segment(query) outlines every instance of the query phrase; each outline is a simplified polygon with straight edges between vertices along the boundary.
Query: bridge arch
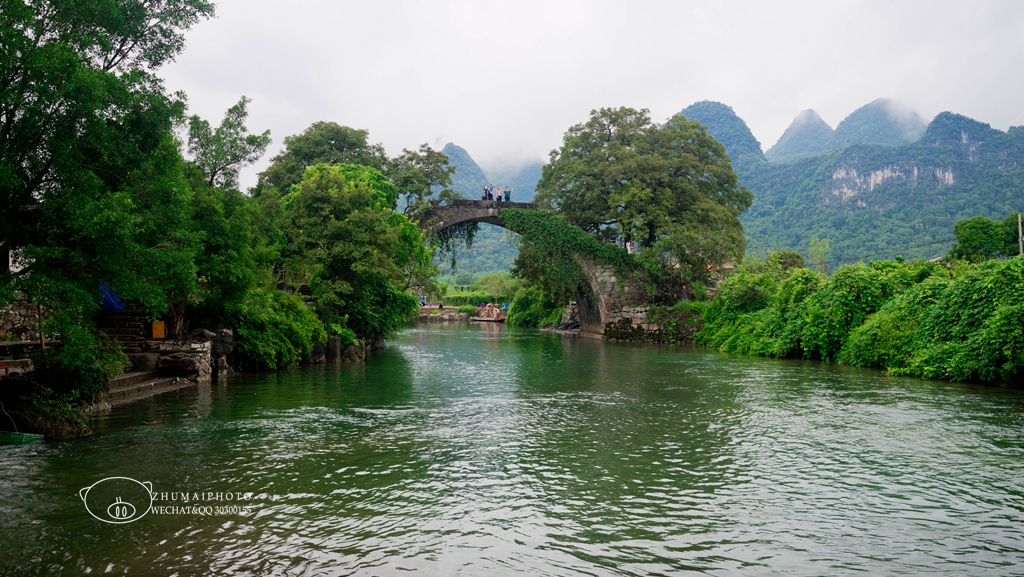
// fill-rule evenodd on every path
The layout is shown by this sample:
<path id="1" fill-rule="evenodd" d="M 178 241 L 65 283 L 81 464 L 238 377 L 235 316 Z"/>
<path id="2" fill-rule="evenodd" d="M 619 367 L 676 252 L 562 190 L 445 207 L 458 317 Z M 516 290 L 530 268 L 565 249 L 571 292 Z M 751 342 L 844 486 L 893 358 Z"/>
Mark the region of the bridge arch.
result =
<path id="1" fill-rule="evenodd" d="M 537 209 L 537 205 L 533 203 L 526 203 L 449 199 L 445 205 L 434 207 L 421 222 L 421 227 L 426 235 L 429 236 L 449 227 L 463 223 L 472 222 L 485 223 L 507 228 L 500 217 L 500 210 L 504 208 Z"/>
<path id="2" fill-rule="evenodd" d="M 573 258 L 582 271 L 589 289 L 577 290 L 577 300 L 582 337 L 605 338 L 607 327 L 621 320 L 624 315 L 634 316 L 636 307 L 627 304 L 640 296 L 629 294 L 636 288 L 620 279 L 614 265 L 599 262 L 584 252 L 573 253 Z M 507 226 L 501 216 L 501 210 L 511 208 L 537 210 L 537 205 L 533 203 L 522 203 L 452 199 L 430 210 L 420 222 L 420 227 L 428 237 L 447 228 L 464 223 L 481 222 L 499 226 L 515 232 L 526 233 Z M 641 325 L 644 330 L 660 330 L 657 326 L 649 324 L 644 313 Z M 587 235 L 590 239 L 588 243 L 600 242 Z M 532 239 L 544 243 L 544 238 Z M 572 226 L 564 222 L 562 226 Z M 646 312 L 646 306 L 641 311 Z"/>

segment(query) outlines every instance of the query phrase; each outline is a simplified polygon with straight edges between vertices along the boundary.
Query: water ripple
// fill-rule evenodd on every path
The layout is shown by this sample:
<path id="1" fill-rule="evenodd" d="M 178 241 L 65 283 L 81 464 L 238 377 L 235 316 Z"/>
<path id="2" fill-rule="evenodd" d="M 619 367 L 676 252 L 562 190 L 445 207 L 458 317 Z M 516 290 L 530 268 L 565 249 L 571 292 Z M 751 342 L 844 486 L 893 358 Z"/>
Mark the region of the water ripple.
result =
<path id="1" fill-rule="evenodd" d="M 698 350 L 601 344 L 530 332 L 478 329 L 415 329 L 362 367 L 319 367 L 247 377 L 208 389 L 165 395 L 98 419 L 93 440 L 0 448 L 2 538 L 12 546 L 0 554 L 0 571 L 18 574 L 121 573 L 280 575 L 384 575 L 417 571 L 425 574 L 666 575 L 685 572 L 808 575 L 857 573 L 979 575 L 1023 574 L 1024 568 L 1024 399 L 1018 393 L 888 377 L 876 372 L 799 362 L 744 358 Z M 153 481 L 157 491 L 251 491 L 252 515 L 150 516 L 127 526 L 103 526 L 87 517 L 76 496 L 77 489 L 115 473 Z"/>

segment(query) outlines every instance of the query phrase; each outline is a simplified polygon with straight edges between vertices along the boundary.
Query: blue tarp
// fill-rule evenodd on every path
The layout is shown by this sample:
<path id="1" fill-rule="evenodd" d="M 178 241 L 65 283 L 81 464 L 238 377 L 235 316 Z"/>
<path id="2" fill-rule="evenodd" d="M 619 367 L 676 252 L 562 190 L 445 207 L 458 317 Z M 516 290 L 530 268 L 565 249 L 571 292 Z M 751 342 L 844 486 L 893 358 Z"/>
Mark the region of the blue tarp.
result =
<path id="1" fill-rule="evenodd" d="M 108 284 L 105 283 L 99 287 L 101 294 L 100 305 L 104 310 L 113 311 L 120 311 L 126 309 L 126 304 L 119 299 L 119 295 L 110 288 Z"/>

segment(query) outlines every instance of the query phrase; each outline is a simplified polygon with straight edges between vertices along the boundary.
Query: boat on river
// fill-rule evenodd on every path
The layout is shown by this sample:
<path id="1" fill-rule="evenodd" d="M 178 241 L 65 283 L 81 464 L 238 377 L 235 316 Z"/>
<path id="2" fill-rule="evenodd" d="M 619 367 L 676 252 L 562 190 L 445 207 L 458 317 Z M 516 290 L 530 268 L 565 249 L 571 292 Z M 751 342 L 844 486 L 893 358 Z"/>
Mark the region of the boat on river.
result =
<path id="1" fill-rule="evenodd" d="M 43 435 L 27 433 L 0 431 L 0 445 L 20 445 L 27 444 L 31 442 L 43 440 Z"/>
<path id="2" fill-rule="evenodd" d="M 482 317 L 470 317 L 469 321 L 478 322 L 483 322 L 504 323 L 506 318 L 502 317 L 498 318 Z"/>

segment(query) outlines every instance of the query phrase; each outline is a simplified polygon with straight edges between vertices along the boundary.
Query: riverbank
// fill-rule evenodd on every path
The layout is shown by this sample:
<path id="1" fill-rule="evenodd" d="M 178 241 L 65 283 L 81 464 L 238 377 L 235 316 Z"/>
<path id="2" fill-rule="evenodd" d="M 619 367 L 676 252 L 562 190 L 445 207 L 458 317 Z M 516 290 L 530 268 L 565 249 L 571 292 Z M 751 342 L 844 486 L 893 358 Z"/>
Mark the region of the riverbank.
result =
<path id="1" fill-rule="evenodd" d="M 696 334 L 697 342 L 723 351 L 777 357 L 818 359 L 861 367 L 883 368 L 892 374 L 961 382 L 972 382 L 1013 387 L 1024 386 L 1024 262 L 1024 256 L 980 263 L 902 262 L 882 261 L 841 267 L 829 278 L 804 268 L 787 268 L 772 260 L 727 278 L 714 300 L 697 305 L 706 326 Z"/>
<path id="2" fill-rule="evenodd" d="M 471 316 L 469 312 L 461 312 L 457 309 L 447 310 L 441 310 L 425 311 L 418 314 L 413 320 L 420 322 L 468 322 Z"/>

